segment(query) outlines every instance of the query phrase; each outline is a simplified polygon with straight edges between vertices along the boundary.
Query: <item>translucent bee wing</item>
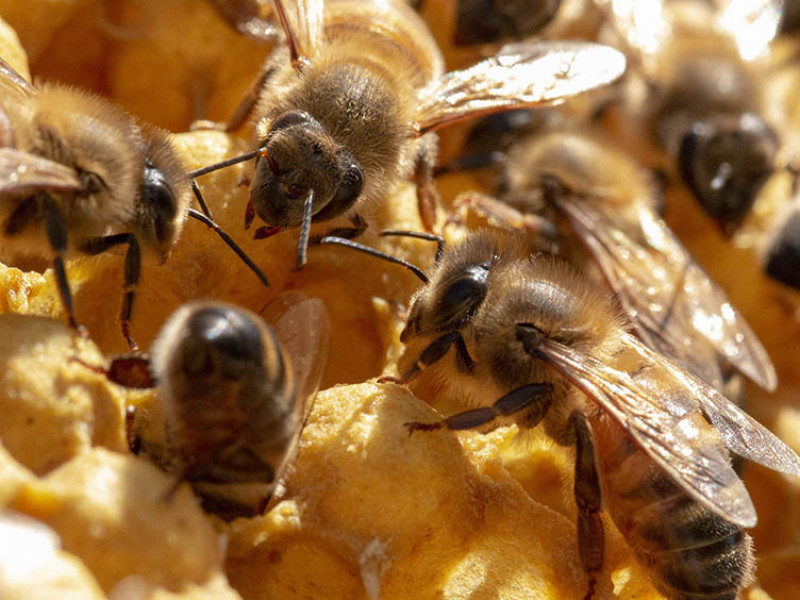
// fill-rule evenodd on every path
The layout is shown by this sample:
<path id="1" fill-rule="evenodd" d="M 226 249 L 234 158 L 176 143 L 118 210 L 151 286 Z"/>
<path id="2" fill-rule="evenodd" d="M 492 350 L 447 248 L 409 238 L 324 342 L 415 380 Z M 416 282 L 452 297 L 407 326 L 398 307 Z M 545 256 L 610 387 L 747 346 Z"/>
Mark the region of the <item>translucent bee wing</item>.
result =
<path id="1" fill-rule="evenodd" d="M 10 147 L 2 147 L 0 151 L 0 194 L 9 193 L 23 193 L 42 189 L 59 190 L 79 190 L 82 186 L 75 170 L 62 164 Z"/>
<path id="2" fill-rule="evenodd" d="M 289 45 L 292 64 L 297 69 L 301 69 L 304 64 L 313 60 L 317 53 L 318 45 L 322 38 L 324 6 L 323 0 L 274 0 L 275 9 Z"/>
<path id="3" fill-rule="evenodd" d="M 704 415 L 717 429 L 730 450 L 743 457 L 774 470 L 796 476 L 800 476 L 800 457 L 787 445 L 764 426 L 740 409 L 717 391 L 670 362 L 661 360 L 662 368 L 669 372 L 671 378 L 695 398 Z M 661 357 L 629 334 L 625 334 L 625 341 L 628 346 L 636 349 L 639 354 L 651 361 L 660 361 Z"/>
<path id="4" fill-rule="evenodd" d="M 652 211 L 643 207 L 637 211 L 637 222 L 621 225 L 601 201 L 565 194 L 559 196 L 555 201 L 560 210 L 566 215 L 577 234 L 589 249 L 638 330 L 659 350 L 665 350 L 660 344 L 679 349 L 683 355 L 691 355 L 691 338 L 698 335 L 707 340 L 719 355 L 763 388 L 772 391 L 777 387 L 777 375 L 768 354 L 744 318 L 733 306 L 722 288 L 712 281 L 661 219 Z M 702 364 L 696 361 L 698 375 L 705 379 Z"/>
<path id="5" fill-rule="evenodd" d="M 274 4 L 268 0 L 211 0 L 212 5 L 216 8 L 220 16 L 237 31 L 252 38 L 269 43 L 274 42 L 281 34 L 280 28 L 274 21 Z"/>
<path id="6" fill-rule="evenodd" d="M 299 291 L 294 290 L 283 293 L 267 306 L 262 315 L 271 324 L 291 363 L 298 397 L 303 402 L 302 423 L 306 420 L 313 406 L 313 401 L 320 384 L 327 360 L 330 334 L 330 327 L 327 312 L 322 301 L 318 299 L 310 299 Z"/>
<path id="7" fill-rule="evenodd" d="M 625 72 L 625 56 L 613 48 L 587 42 L 529 42 L 505 45 L 496 55 L 465 70 L 449 72 L 433 82 L 420 93 L 421 101 L 416 113 L 414 129 L 416 136 L 458 121 L 519 108 L 530 108 L 556 104 L 569 97 L 613 82 Z"/>
<path id="8" fill-rule="evenodd" d="M 671 369 L 665 368 L 669 361 L 648 349 L 631 335 L 625 340 L 637 342 L 629 350 L 625 370 L 615 368 L 589 355 L 549 339 L 544 339 L 538 350 L 538 355 L 582 391 L 628 432 L 654 462 L 660 466 L 687 494 L 715 513 L 742 527 L 753 527 L 757 521 L 756 512 L 745 486 L 732 469 L 729 457 L 713 429 L 704 419 L 693 396 L 694 390 L 685 386 L 684 380 L 674 377 Z M 693 384 L 713 390 L 694 377 Z"/>

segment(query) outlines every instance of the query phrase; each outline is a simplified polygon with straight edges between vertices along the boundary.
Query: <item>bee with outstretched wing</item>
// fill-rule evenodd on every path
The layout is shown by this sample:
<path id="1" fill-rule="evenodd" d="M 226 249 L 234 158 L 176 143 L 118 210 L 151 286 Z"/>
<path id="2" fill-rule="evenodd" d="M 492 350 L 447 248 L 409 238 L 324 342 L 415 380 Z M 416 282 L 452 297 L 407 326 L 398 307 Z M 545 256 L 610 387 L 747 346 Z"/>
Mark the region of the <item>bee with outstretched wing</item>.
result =
<path id="1" fill-rule="evenodd" d="M 359 212 L 364 206 L 383 197 L 395 182 L 412 174 L 417 185 L 420 213 L 424 226 L 430 230 L 435 222 L 436 194 L 432 177 L 436 151 L 435 130 L 456 121 L 518 108 L 551 105 L 573 95 L 608 84 L 622 75 L 626 65 L 622 54 L 610 48 L 586 42 L 536 42 L 507 45 L 494 56 L 464 70 L 445 73 L 442 58 L 431 35 L 418 15 L 401 0 L 383 2 L 344 0 L 276 0 L 275 9 L 288 43 L 271 55 L 257 84 L 227 126 L 228 131 L 240 127 L 251 112 L 254 116 L 258 150 L 200 170 L 204 173 L 255 156 L 256 162 L 244 224 L 248 227 L 256 215 L 268 224 L 254 234 L 260 239 L 289 228 L 301 227 L 296 266 L 304 265 L 311 224 L 348 216 L 353 226 L 335 229 L 337 236 L 356 237 L 367 224 Z"/>
<path id="2" fill-rule="evenodd" d="M 675 599 L 700 595 L 730 600 L 751 580 L 753 567 L 751 543 L 744 529 L 756 525 L 756 514 L 746 489 L 732 468 L 728 449 L 773 469 L 800 476 L 800 458 L 779 439 L 723 397 L 718 391 L 630 334 L 611 299 L 562 259 L 543 253 L 524 235 L 481 231 L 445 251 L 426 283 L 415 295 L 401 339 L 408 346 L 400 363 L 401 383 L 409 383 L 423 398 L 445 396 L 475 407 L 433 423 L 408 423 L 409 430 L 466 429 L 513 421 L 523 430 L 540 425 L 558 443 L 576 447 L 574 492 L 578 510 L 578 545 L 582 563 L 589 578 L 589 598 L 593 595 L 603 563 L 604 534 L 599 512 L 606 509 L 660 592 Z"/>

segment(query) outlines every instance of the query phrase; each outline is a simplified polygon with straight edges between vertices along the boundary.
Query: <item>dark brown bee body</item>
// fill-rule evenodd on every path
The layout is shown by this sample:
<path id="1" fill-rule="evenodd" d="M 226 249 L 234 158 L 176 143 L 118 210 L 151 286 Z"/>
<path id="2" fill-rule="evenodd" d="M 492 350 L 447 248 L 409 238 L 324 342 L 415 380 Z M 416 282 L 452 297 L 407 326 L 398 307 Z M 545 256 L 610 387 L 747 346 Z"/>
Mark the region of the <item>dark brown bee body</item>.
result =
<path id="1" fill-rule="evenodd" d="M 302 220 L 302 204 L 295 200 L 298 191 L 309 187 L 315 191 L 313 221 L 318 222 L 342 215 L 360 198 L 367 201 L 378 199 L 385 191 L 387 184 L 410 173 L 421 144 L 428 144 L 433 153 L 436 141 L 431 135 L 409 142 L 416 104 L 410 100 L 418 97 L 422 89 L 445 72 L 443 61 L 433 39 L 421 19 L 405 4 L 396 1 L 383 3 L 334 0 L 325 3 L 322 50 L 298 77 L 284 52 L 277 53 L 271 60 L 277 70 L 263 91 L 255 114 L 259 115 L 256 132 L 259 145 L 267 147 L 275 168 L 284 178 L 282 185 L 289 194 L 278 193 L 279 187 L 273 174 L 263 163 L 257 168 L 253 186 L 253 199 L 256 213 L 269 224 L 287 227 L 298 226 Z M 310 167 L 291 171 L 292 166 L 310 162 Z M 357 177 L 348 175 L 349 170 L 364 170 Z"/>
<path id="2" fill-rule="evenodd" d="M 690 497 L 665 475 L 622 429 L 607 418 L 599 418 L 592 422 L 603 484 L 604 507 L 616 524 L 639 563 L 648 570 L 654 584 L 666 596 L 675 600 L 735 600 L 740 589 L 752 579 L 753 559 L 750 536 L 740 527 L 712 512 Z"/>

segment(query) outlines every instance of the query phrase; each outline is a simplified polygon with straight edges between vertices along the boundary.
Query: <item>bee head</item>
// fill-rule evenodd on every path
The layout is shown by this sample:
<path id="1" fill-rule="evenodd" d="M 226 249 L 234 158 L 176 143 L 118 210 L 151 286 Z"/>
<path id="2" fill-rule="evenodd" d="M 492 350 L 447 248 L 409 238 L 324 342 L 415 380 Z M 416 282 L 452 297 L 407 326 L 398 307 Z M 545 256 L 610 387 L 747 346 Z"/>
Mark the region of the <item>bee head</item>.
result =
<path id="1" fill-rule="evenodd" d="M 305 199 L 313 192 L 312 211 L 313 221 L 323 221 L 341 215 L 353 205 L 360 195 L 364 184 L 363 169 L 348 150 L 335 142 L 318 121 L 303 111 L 290 111 L 277 118 L 271 125 L 263 145 L 265 151 L 257 159 L 251 190 L 251 198 L 256 214 L 269 225 L 287 228 L 298 227 L 302 224 Z"/>
<path id="2" fill-rule="evenodd" d="M 682 177 L 707 214 L 716 220 L 725 233 L 731 234 L 747 216 L 762 186 L 772 171 L 778 147 L 777 139 L 771 128 L 759 117 L 750 112 L 737 117 L 723 116 L 695 122 L 691 129 L 681 140 L 678 156 L 679 167 Z"/>

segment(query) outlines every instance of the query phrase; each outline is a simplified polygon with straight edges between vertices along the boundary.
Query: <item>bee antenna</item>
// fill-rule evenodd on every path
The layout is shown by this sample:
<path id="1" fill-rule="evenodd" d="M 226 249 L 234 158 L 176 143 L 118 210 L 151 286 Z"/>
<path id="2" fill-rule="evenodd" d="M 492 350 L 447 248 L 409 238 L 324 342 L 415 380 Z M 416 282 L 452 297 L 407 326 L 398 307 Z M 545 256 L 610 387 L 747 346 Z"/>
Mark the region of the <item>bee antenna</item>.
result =
<path id="1" fill-rule="evenodd" d="M 254 273 L 261 281 L 265 286 L 269 286 L 269 282 L 266 276 L 261 270 L 224 230 L 221 229 L 217 223 L 200 212 L 190 208 L 187 211 L 187 215 L 201 222 L 216 232 L 222 239 L 239 257 Z"/>
<path id="2" fill-rule="evenodd" d="M 307 251 L 309 240 L 309 236 L 312 217 L 312 212 L 314 192 L 312 188 L 309 192 L 304 202 L 304 210 L 300 237 L 297 252 L 297 261 L 295 270 L 301 270 L 307 261 Z"/>
<path id="3" fill-rule="evenodd" d="M 271 166 L 272 163 L 267 156 L 266 152 L 266 148 L 257 148 L 259 149 L 242 154 L 220 162 L 197 169 L 188 173 L 189 178 L 193 179 L 212 172 L 243 162 L 245 162 L 254 158 L 259 155 L 263 156 L 269 160 Z"/>
<path id="4" fill-rule="evenodd" d="M 395 264 L 405 267 L 415 275 L 425 284 L 430 281 L 420 268 L 405 260 L 389 255 L 378 250 L 351 240 L 335 236 L 325 236 L 319 242 L 320 245 L 325 244 L 340 245 Z"/>
<path id="5" fill-rule="evenodd" d="M 381 237 L 392 236 L 397 236 L 408 237 L 430 241 L 435 241 L 437 244 L 437 248 L 435 256 L 434 264 L 438 264 L 445 250 L 445 241 L 444 236 L 430 233 L 405 230 L 385 230 L 380 233 Z"/>

